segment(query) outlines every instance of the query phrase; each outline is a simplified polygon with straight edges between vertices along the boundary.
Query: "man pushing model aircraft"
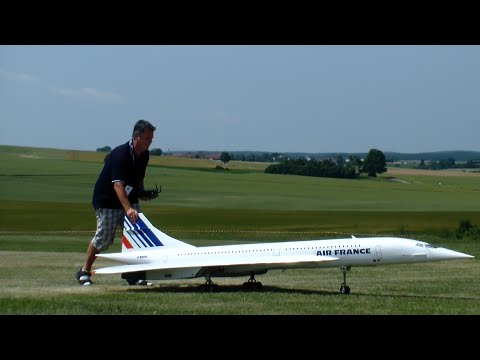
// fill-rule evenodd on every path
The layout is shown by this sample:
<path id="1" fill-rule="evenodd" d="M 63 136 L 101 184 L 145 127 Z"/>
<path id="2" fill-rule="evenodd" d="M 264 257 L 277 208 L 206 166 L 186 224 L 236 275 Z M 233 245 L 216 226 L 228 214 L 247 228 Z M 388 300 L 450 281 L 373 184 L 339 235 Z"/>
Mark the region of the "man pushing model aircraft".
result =
<path id="1" fill-rule="evenodd" d="M 95 270 L 94 274 L 118 274 L 130 284 L 134 284 L 141 280 L 166 280 L 205 277 L 206 283 L 201 285 L 201 291 L 214 291 L 217 286 L 210 278 L 222 277 L 250 276 L 249 280 L 242 285 L 247 289 L 260 289 L 263 285 L 255 280 L 255 275 L 264 274 L 269 270 L 274 269 L 338 267 L 343 273 L 343 282 L 340 288 L 340 293 L 349 294 L 350 290 L 346 280 L 347 271 L 354 266 L 377 266 L 391 264 L 412 263 L 475 258 L 470 255 L 440 247 L 436 247 L 423 241 L 394 237 L 378 237 L 333 239 L 263 243 L 198 247 L 173 238 L 154 227 L 142 213 L 138 213 L 139 217 L 135 224 L 125 215 L 121 253 L 97 254 L 97 256 L 117 261 L 124 264 Z"/>

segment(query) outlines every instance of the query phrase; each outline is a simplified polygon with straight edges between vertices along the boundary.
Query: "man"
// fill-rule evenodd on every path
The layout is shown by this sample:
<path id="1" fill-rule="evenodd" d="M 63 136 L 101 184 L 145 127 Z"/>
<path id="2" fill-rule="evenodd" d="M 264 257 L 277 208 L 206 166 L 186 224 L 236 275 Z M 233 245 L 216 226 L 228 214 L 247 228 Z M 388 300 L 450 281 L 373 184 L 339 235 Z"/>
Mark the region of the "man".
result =
<path id="1" fill-rule="evenodd" d="M 156 129 L 152 124 L 145 120 L 138 120 L 134 126 L 132 140 L 113 149 L 105 161 L 104 166 L 95 184 L 92 204 L 95 210 L 97 222 L 96 232 L 88 247 L 84 265 L 76 275 L 77 281 L 82 285 L 91 285 L 91 269 L 97 254 L 109 248 L 113 243 L 117 226 L 122 225 L 126 214 L 134 224 L 139 217 L 139 197 L 143 200 L 149 200 L 154 197 L 142 196 L 141 192 L 144 188 L 144 178 L 149 159 L 149 148 L 153 139 L 153 134 Z"/>

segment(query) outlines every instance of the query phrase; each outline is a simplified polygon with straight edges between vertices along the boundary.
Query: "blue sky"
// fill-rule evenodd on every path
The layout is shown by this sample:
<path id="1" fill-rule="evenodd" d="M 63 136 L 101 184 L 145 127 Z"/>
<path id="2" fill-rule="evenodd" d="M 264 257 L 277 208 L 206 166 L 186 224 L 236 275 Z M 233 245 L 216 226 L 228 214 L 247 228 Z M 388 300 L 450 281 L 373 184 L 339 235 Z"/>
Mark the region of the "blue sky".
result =
<path id="1" fill-rule="evenodd" d="M 296 152 L 368 152 L 370 148 L 407 153 L 452 150 L 480 150 L 480 46 L 440 45 L 371 45 L 334 46 L 272 45 L 191 45 L 114 46 L 58 45 L 46 46 L 38 45 L 0 46 L 0 144 L 84 150 L 94 150 L 107 145 L 113 147 L 129 140 L 134 123 L 139 119 L 150 120 L 157 128 L 151 148 L 160 148 L 166 151 L 184 150 Z"/>

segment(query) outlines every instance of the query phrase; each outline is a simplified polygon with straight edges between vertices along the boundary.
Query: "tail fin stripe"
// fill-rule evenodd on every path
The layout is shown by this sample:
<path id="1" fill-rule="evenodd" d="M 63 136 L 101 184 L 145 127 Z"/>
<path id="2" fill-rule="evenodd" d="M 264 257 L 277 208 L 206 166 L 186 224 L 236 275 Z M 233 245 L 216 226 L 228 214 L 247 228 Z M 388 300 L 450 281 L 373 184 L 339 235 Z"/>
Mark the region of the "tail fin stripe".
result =
<path id="1" fill-rule="evenodd" d="M 134 230 L 133 233 L 134 234 L 138 237 L 139 241 L 141 241 L 144 246 L 149 247 L 154 247 L 154 245 L 152 241 L 145 235 L 144 231 L 140 229 L 141 230 Z"/>
<path id="2" fill-rule="evenodd" d="M 125 218 L 126 225 L 130 228 L 126 231 L 130 238 L 136 243 L 138 247 L 149 247 L 164 246 L 158 238 L 148 227 L 143 221 L 142 219 L 138 219 L 136 224 L 131 223 L 130 219 L 126 216 Z M 134 239 L 136 238 L 143 246 L 138 245 L 138 242 Z"/>
<path id="3" fill-rule="evenodd" d="M 129 239 L 134 242 L 137 248 L 153 247 L 151 246 L 154 246 L 145 239 L 142 240 L 142 239 L 141 235 L 138 230 L 135 229 L 135 224 L 131 223 L 127 216 L 126 218 L 125 216 L 125 232 Z M 129 229 L 126 228 L 128 227 Z"/>
<path id="4" fill-rule="evenodd" d="M 147 237 L 154 245 L 152 246 L 164 246 L 160 240 L 158 238 L 151 230 L 151 229 L 147 227 L 143 220 L 140 219 L 136 222 L 140 224 L 143 231 L 142 231 Z"/>
<path id="5" fill-rule="evenodd" d="M 133 224 L 132 224 L 127 216 L 125 216 L 124 221 L 124 232 L 131 233 L 134 229 Z"/>
<path id="6" fill-rule="evenodd" d="M 130 242 L 125 235 L 124 235 L 122 239 L 122 242 L 124 246 L 128 249 L 132 249 L 133 247 Z"/>
<path id="7" fill-rule="evenodd" d="M 164 233 L 151 224 L 144 214 L 140 212 L 139 217 L 135 223 L 132 223 L 126 215 L 124 218 L 122 252 L 133 250 L 150 250 L 162 248 L 196 248 L 193 245 L 183 242 Z"/>
<path id="8" fill-rule="evenodd" d="M 128 234 L 133 241 L 134 241 L 138 248 L 139 247 L 150 247 L 150 244 L 147 243 L 143 240 L 142 239 L 136 230 L 131 230 L 127 232 L 129 233 Z"/>
<path id="9" fill-rule="evenodd" d="M 125 215 L 124 229 L 124 233 L 128 240 L 133 241 L 135 244 L 137 248 L 142 248 L 151 247 L 154 245 L 146 239 L 144 238 L 142 241 L 142 236 L 140 227 L 138 225 L 136 226 L 139 230 L 135 230 L 135 226 Z"/>

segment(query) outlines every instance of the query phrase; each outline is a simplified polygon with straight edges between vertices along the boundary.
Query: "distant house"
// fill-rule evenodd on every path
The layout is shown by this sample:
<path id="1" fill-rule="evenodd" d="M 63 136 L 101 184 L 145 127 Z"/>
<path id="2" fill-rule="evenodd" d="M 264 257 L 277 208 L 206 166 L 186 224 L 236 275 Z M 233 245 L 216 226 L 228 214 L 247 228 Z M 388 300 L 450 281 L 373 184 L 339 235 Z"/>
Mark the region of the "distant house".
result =
<path id="1" fill-rule="evenodd" d="M 212 160 L 220 160 L 221 157 L 221 153 L 212 153 L 209 155 L 209 159 Z"/>
<path id="2" fill-rule="evenodd" d="M 172 155 L 170 156 L 185 158 L 191 158 L 194 156 L 190 153 L 172 153 Z"/>
<path id="3" fill-rule="evenodd" d="M 475 159 L 471 160 L 471 162 L 476 168 L 480 168 L 480 159 Z"/>

